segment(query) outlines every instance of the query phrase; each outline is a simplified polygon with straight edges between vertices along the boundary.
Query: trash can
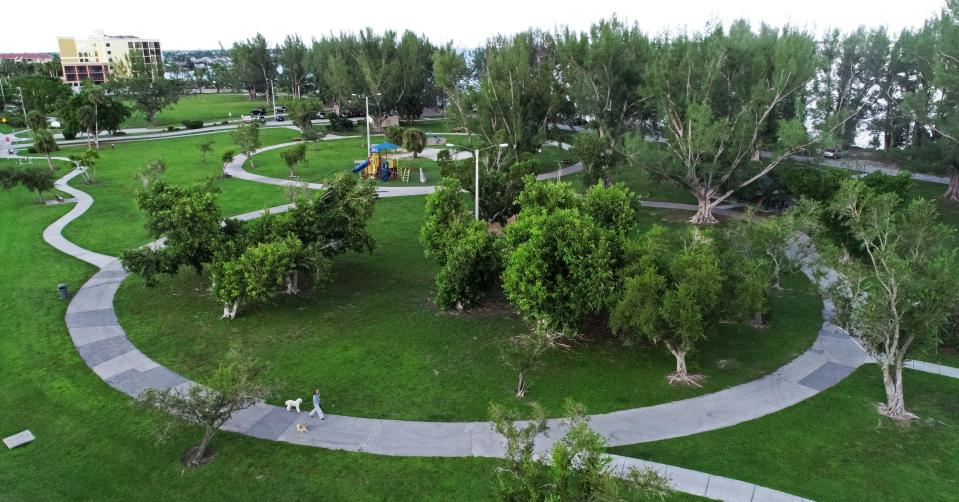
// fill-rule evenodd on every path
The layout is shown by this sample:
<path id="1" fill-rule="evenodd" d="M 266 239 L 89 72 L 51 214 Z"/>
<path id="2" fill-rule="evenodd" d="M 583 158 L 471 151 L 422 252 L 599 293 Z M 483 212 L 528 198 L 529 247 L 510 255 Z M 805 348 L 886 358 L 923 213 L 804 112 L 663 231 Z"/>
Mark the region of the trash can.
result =
<path id="1" fill-rule="evenodd" d="M 58 290 L 59 296 L 61 299 L 65 299 L 69 297 L 69 293 L 67 284 L 63 283 L 62 283 L 58 285 Z"/>

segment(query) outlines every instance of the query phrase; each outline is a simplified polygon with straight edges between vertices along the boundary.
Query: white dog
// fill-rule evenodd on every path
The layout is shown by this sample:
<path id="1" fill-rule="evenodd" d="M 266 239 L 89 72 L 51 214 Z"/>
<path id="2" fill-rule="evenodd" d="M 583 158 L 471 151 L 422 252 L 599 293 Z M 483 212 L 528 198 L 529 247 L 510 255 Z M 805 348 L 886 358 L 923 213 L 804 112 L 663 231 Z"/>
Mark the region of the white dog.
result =
<path id="1" fill-rule="evenodd" d="M 303 400 L 302 398 L 299 398 L 295 400 L 287 400 L 285 403 L 287 411 L 292 411 L 293 407 L 297 413 L 301 412 L 300 407 Z"/>

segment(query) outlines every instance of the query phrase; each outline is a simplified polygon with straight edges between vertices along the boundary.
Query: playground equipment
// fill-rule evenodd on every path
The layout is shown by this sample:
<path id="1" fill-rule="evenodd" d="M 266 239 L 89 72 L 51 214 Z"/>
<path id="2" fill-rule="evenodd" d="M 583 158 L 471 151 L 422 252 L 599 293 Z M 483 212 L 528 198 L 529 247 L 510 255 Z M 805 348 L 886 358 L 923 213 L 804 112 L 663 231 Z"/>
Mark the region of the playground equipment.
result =
<path id="1" fill-rule="evenodd" d="M 376 178 L 383 182 L 397 179 L 398 173 L 397 160 L 394 158 L 389 158 L 389 152 L 400 148 L 396 145 L 389 142 L 373 145 L 368 158 L 353 168 L 353 173 L 360 173 L 363 179 Z"/>

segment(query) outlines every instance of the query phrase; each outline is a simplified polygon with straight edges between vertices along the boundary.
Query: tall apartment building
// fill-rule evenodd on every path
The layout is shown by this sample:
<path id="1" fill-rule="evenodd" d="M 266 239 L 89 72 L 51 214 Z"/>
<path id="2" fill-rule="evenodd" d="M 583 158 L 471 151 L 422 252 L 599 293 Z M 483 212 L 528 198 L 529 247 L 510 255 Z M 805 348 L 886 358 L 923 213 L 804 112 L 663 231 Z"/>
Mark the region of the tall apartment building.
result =
<path id="1" fill-rule="evenodd" d="M 154 39 L 145 39 L 133 36 L 112 36 L 97 32 L 93 37 L 82 39 L 71 37 L 58 37 L 58 42 L 63 73 L 62 80 L 77 89 L 83 80 L 91 80 L 97 83 L 102 83 L 109 80 L 111 74 L 115 73 L 128 63 L 131 57 L 141 56 L 144 62 L 155 70 L 156 74 L 162 74 L 163 70 L 162 54 L 159 41 Z"/>

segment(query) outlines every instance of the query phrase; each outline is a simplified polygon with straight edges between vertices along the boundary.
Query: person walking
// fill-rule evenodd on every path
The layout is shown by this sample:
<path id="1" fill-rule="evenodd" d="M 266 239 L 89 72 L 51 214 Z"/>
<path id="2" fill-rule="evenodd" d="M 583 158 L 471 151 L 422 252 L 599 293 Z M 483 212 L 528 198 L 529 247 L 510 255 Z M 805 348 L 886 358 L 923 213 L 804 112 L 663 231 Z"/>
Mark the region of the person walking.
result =
<path id="1" fill-rule="evenodd" d="M 314 408 L 309 414 L 309 417 L 313 417 L 317 413 L 321 420 L 325 420 L 325 416 L 321 408 L 321 404 L 320 393 L 319 389 L 315 389 L 312 399 Z"/>

